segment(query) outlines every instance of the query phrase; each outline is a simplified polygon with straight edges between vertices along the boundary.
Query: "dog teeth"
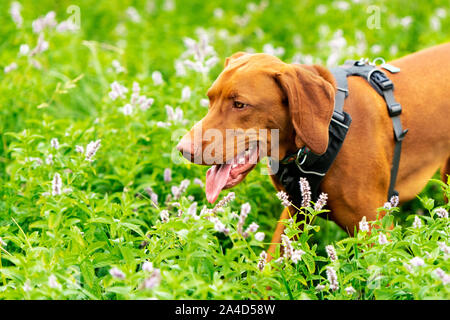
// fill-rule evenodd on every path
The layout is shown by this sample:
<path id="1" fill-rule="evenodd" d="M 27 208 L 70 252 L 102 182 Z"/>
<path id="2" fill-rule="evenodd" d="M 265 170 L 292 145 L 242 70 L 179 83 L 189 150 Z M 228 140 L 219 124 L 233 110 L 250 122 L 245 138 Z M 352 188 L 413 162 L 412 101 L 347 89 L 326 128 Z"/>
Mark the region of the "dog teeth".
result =
<path id="1" fill-rule="evenodd" d="M 236 168 L 237 166 L 237 164 L 233 164 L 232 167 L 232 168 Z"/>
<path id="2" fill-rule="evenodd" d="M 245 159 L 246 158 L 242 157 L 238 159 L 238 164 L 244 164 L 245 163 Z"/>

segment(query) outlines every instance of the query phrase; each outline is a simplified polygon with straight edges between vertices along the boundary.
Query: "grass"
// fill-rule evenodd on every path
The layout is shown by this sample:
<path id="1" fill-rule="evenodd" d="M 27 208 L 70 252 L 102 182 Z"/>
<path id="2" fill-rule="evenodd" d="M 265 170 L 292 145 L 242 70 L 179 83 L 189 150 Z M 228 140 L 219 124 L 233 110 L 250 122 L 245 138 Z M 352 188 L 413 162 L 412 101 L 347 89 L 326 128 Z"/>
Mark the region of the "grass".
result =
<path id="1" fill-rule="evenodd" d="M 350 238 L 332 222 L 316 217 L 317 211 L 301 208 L 315 222 L 306 224 L 301 234 L 295 225 L 303 222 L 286 221 L 288 236 L 298 235 L 298 240 L 292 242 L 293 249 L 303 253 L 297 264 L 288 258 L 258 268 L 261 251 L 266 250 L 282 207 L 268 178 L 255 169 L 234 191 L 235 199 L 216 213 L 221 224 L 206 211 L 198 218 L 206 201 L 203 188 L 196 178 L 204 182 L 205 168 L 182 161 L 175 162 L 174 146 L 180 136 L 208 111 L 202 104 L 206 91 L 221 70 L 225 58 L 237 51 L 275 52 L 285 61 L 300 61 L 305 63 L 338 64 L 350 59 L 383 57 L 388 60 L 449 40 L 450 14 L 447 1 L 379 1 L 380 28 L 368 28 L 368 20 L 372 14 L 369 2 L 268 1 L 253 4 L 243 1 L 176 1 L 172 10 L 169 1 L 73 1 L 25 1 L 21 2 L 22 27 L 17 27 L 10 14 L 11 1 L 0 2 L 0 58 L 2 70 L 15 61 L 18 69 L 0 75 L 0 299 L 268 299 L 449 299 L 448 218 L 439 218 L 435 210 L 449 210 L 443 199 L 443 191 L 448 193 L 448 186 L 432 180 L 417 200 L 389 211 L 372 234 L 361 232 Z M 38 42 L 39 34 L 33 31 L 31 22 L 53 10 L 59 23 L 64 20 L 77 21 L 69 6 L 80 12 L 80 29 L 58 33 L 55 27 L 47 27 L 42 33 L 50 48 L 35 55 L 18 55 L 20 45 L 27 44 L 32 52 Z M 206 35 L 218 62 L 202 73 L 186 67 L 178 72 L 174 62 L 192 58 L 184 41 L 187 37 L 198 41 Z M 237 230 L 239 212 L 246 202 L 251 208 L 243 228 L 256 221 L 266 238 L 259 242 L 253 233 L 246 239 Z M 140 94 L 155 99 L 147 111 L 137 107 L 127 116 L 121 108 L 130 101 L 134 81 L 140 84 Z M 129 89 L 125 97 L 113 100 L 109 95 L 114 80 Z M 90 162 L 86 160 L 85 152 L 89 143 L 99 140 L 100 146 Z M 327 275 L 331 267 L 336 273 L 339 288 L 334 291 Z M 326 245 L 334 245 L 338 259 L 333 262 L 326 252 Z M 184 179 L 191 182 L 177 199 L 177 189 Z M 182 100 L 182 89 L 189 86 L 191 96 Z M 183 111 L 173 117 L 166 104 Z M 423 222 L 419 229 L 412 226 L 416 216 Z M 379 244 L 380 233 L 385 234 L 389 243 Z M 168 222 L 162 222 L 161 213 L 168 209 Z M 55 190 L 55 174 L 60 176 L 61 186 Z M 159 85 L 154 71 L 161 72 L 163 81 Z M 166 169 L 171 171 L 171 179 L 163 177 Z M 135 7 L 140 19 L 127 8 Z M 396 224 L 392 230 L 387 228 L 392 220 Z M 120 73 L 114 60 L 125 70 Z"/>

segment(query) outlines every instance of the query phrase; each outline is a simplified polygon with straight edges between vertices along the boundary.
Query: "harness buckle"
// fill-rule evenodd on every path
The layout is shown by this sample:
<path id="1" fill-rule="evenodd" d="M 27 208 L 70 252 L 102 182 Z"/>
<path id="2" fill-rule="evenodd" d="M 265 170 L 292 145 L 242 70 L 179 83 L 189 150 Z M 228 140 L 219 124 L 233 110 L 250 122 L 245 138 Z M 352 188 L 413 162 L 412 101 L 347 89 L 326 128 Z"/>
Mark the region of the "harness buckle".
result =
<path id="1" fill-rule="evenodd" d="M 309 151 L 309 149 L 305 146 L 298 151 L 297 156 L 295 160 L 298 166 L 303 164 L 306 159 L 307 155 Z"/>
<path id="2" fill-rule="evenodd" d="M 400 115 L 402 111 L 402 108 L 400 104 L 398 103 L 396 103 L 388 106 L 388 110 L 390 117 L 394 117 Z"/>
<path id="3" fill-rule="evenodd" d="M 371 72 L 369 76 L 371 81 L 377 85 L 382 91 L 390 90 L 394 88 L 393 82 L 386 76 L 386 74 L 379 70 L 376 69 L 372 72 Z"/>

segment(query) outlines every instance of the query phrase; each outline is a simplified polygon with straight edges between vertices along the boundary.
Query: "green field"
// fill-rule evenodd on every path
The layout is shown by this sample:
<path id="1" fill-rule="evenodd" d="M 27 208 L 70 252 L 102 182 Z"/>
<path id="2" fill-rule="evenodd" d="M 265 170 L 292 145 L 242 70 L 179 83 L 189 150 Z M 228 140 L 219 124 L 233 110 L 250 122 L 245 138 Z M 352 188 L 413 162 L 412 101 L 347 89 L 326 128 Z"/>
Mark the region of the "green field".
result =
<path id="1" fill-rule="evenodd" d="M 265 52 L 277 55 L 284 61 L 335 66 L 349 59 L 382 57 L 387 61 L 450 40 L 450 8 L 448 0 L 414 1 L 327 1 L 297 0 L 248 2 L 235 0 L 207 1 L 153 0 L 97 1 L 1 0 L 0 8 L 0 299 L 299 299 L 450 299 L 449 218 L 439 217 L 449 211 L 442 195 L 450 193 L 449 186 L 432 180 L 418 199 L 390 211 L 372 234 L 361 232 L 351 238 L 331 221 L 315 217 L 316 211 L 306 208 L 307 222 L 300 233 L 295 221 L 288 221 L 287 236 L 299 235 L 291 246 L 302 255 L 298 261 L 286 258 L 263 265 L 259 254 L 267 249 L 282 207 L 269 178 L 255 170 L 236 188 L 222 193 L 219 199 L 233 191 L 235 198 L 214 214 L 202 209 L 207 203 L 204 190 L 206 168 L 183 161 L 174 162 L 177 154 L 174 148 L 182 134 L 207 113 L 206 91 L 223 68 L 225 58 L 238 51 Z M 252 233 L 246 238 L 238 231 L 239 215 L 250 208 L 243 230 L 254 222 L 265 235 Z M 337 260 L 326 253 L 328 244 L 335 248 Z M 393 220 L 396 225 L 391 231 L 388 227 Z"/>

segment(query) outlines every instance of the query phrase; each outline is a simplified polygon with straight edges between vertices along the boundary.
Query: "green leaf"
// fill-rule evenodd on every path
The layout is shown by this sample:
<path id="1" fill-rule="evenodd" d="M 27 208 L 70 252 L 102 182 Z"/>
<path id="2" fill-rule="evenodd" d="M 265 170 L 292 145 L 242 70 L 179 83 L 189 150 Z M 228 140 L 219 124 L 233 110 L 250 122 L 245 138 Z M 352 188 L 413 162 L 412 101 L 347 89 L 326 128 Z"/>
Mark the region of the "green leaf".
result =
<path id="1" fill-rule="evenodd" d="M 94 280 L 95 274 L 93 266 L 91 261 L 85 260 L 80 264 L 80 270 L 83 276 L 84 281 L 85 281 L 90 288 L 92 288 L 94 284 Z"/>
<path id="2" fill-rule="evenodd" d="M 310 274 L 314 274 L 315 270 L 315 263 L 314 258 L 308 253 L 306 253 L 302 255 L 302 260 L 305 264 L 306 265 L 308 270 Z"/>

